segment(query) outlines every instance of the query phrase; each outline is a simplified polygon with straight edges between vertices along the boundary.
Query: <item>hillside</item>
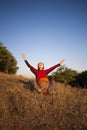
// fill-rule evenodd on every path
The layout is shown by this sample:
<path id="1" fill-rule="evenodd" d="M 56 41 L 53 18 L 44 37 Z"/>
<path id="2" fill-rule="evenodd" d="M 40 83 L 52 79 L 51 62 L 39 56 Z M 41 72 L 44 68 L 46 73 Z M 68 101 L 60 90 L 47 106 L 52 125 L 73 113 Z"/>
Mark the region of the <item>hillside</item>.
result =
<path id="1" fill-rule="evenodd" d="M 48 95 L 39 94 L 35 91 L 33 91 L 29 90 L 29 89 L 34 81 L 30 79 L 24 78 L 19 76 L 9 75 L 1 73 L 0 74 L 0 130 L 87 130 L 87 89 L 73 88 L 69 86 L 66 86 L 56 83 L 54 87 L 54 90 Z"/>

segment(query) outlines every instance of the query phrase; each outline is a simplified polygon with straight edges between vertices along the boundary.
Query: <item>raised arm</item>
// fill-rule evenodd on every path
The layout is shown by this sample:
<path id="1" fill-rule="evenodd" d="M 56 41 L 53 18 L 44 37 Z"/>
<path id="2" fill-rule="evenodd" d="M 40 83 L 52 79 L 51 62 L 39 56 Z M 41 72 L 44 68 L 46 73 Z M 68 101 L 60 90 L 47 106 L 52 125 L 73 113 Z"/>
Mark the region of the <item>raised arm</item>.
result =
<path id="1" fill-rule="evenodd" d="M 22 54 L 22 57 L 26 64 L 31 70 L 35 75 L 37 71 L 37 69 L 35 68 L 31 65 L 30 64 L 27 60 L 26 56 L 23 52 Z"/>
<path id="2" fill-rule="evenodd" d="M 59 63 L 60 64 L 57 64 L 53 66 L 46 70 L 47 72 L 47 74 L 54 70 L 55 69 L 63 64 L 65 60 L 63 59 L 61 59 Z"/>

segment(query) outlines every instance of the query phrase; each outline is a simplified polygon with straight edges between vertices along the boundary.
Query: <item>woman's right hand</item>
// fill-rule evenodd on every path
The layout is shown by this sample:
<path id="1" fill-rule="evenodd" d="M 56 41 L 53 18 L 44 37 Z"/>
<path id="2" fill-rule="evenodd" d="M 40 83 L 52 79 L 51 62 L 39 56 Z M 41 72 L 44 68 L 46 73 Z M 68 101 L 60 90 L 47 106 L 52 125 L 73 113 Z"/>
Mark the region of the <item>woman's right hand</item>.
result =
<path id="1" fill-rule="evenodd" d="M 22 55 L 23 60 L 26 60 L 26 56 L 23 52 Z"/>
<path id="2" fill-rule="evenodd" d="M 60 65 L 62 65 L 64 63 L 65 59 L 61 59 L 60 61 Z"/>

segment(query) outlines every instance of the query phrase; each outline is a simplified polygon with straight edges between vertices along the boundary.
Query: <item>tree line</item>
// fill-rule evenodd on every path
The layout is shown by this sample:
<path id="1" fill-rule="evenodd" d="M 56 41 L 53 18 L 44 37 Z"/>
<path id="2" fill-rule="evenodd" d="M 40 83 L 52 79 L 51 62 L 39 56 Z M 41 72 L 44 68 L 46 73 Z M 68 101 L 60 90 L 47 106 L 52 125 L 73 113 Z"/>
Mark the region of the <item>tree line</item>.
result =
<path id="1" fill-rule="evenodd" d="M 52 74 L 47 77 L 51 80 L 52 80 L 52 79 L 56 81 L 57 82 L 70 85 L 74 87 L 76 87 L 87 88 L 87 70 L 86 70 L 82 72 L 80 72 L 80 73 L 65 66 L 61 66 L 58 70 L 57 68 L 57 71 L 52 73 Z"/>

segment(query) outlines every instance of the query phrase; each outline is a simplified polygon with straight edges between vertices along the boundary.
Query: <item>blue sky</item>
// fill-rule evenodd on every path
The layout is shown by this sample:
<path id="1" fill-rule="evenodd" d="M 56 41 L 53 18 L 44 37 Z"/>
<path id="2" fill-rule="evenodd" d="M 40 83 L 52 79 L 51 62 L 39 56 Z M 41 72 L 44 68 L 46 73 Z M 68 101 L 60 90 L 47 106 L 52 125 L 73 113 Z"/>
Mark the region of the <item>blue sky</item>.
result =
<path id="1" fill-rule="evenodd" d="M 87 70 L 87 53 L 86 55 L 87 49 L 87 0 L 0 0 L 0 41 L 4 42 L 4 46 L 6 46 L 10 52 L 14 55 L 17 61 L 19 68 L 17 74 L 26 76 L 30 77 L 34 76 L 27 67 L 24 62 L 21 56 L 22 51 L 23 52 L 25 53 L 30 64 L 31 64 L 35 67 L 37 67 L 37 62 L 41 61 L 45 63 L 45 68 L 51 67 L 51 66 L 56 64 L 61 60 L 59 59 L 65 58 L 65 65 L 68 67 L 78 71 L 82 71 Z"/>

